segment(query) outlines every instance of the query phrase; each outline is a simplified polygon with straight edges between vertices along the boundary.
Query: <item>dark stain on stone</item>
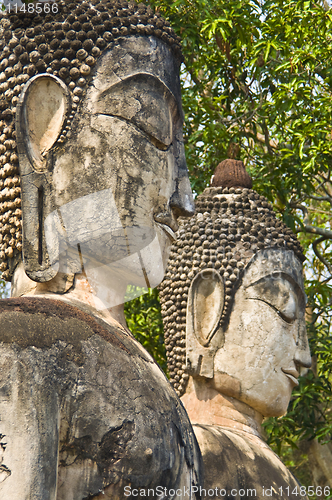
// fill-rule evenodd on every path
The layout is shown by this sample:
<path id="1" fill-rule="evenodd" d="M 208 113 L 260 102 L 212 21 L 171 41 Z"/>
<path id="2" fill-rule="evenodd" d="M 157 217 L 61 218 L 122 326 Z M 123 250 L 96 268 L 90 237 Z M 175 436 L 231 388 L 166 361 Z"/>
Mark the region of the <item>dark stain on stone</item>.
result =
<path id="1" fill-rule="evenodd" d="M 0 483 L 4 481 L 11 475 L 11 471 L 4 465 L 0 465 Z"/>
<path id="2" fill-rule="evenodd" d="M 62 446 L 61 450 L 61 454 L 67 457 L 60 460 L 60 465 L 64 466 L 68 466 L 68 457 L 70 458 L 69 462 L 89 459 L 95 461 L 98 454 L 98 443 L 94 443 L 91 436 L 84 436 L 80 438 L 76 438 L 71 442 Z"/>
<path id="3" fill-rule="evenodd" d="M 128 442 L 134 437 L 135 424 L 131 421 L 124 421 L 122 425 L 111 429 L 104 435 L 99 443 L 93 441 L 91 436 L 84 436 L 80 438 L 76 438 L 70 443 L 63 446 L 60 453 L 65 459 L 60 460 L 61 466 L 67 466 L 69 458 L 69 464 L 75 462 L 89 459 L 96 463 L 102 477 L 107 478 L 113 475 L 112 465 L 126 456 L 126 450 Z"/>
<path id="4" fill-rule="evenodd" d="M 110 430 L 103 437 L 99 445 L 98 463 L 102 471 L 102 472 L 108 468 L 110 464 L 119 460 L 124 456 L 126 448 L 127 443 L 132 439 L 134 432 L 135 424 L 130 421 L 126 421 L 120 426 Z"/>
<path id="5" fill-rule="evenodd" d="M 58 300 L 28 297 L 6 299 L 0 300 L 0 342 L 15 343 L 23 347 L 31 346 L 40 347 L 49 347 L 57 341 L 61 340 L 76 346 L 80 341 L 85 340 L 96 334 L 103 338 L 111 344 L 131 354 L 129 350 L 119 338 L 124 336 L 123 332 L 111 326 L 76 307 Z"/>

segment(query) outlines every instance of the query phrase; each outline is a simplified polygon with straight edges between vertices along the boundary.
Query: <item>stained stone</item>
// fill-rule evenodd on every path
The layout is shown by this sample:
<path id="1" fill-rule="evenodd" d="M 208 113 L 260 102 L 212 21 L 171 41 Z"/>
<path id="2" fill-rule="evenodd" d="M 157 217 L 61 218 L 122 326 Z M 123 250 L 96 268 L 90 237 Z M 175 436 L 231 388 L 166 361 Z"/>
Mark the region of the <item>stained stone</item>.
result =
<path id="1" fill-rule="evenodd" d="M 168 365 L 173 368 L 171 381 L 181 398 L 192 422 L 202 452 L 205 469 L 204 488 L 208 491 L 219 489 L 214 497 L 230 495 L 231 490 L 233 498 L 243 498 L 249 490 L 258 498 L 264 497 L 263 487 L 270 488 L 272 498 L 278 498 L 282 487 L 285 498 L 296 499 L 297 481 L 263 440 L 261 424 L 264 417 L 283 415 L 287 410 L 293 387 L 298 385 L 297 379 L 311 365 L 311 360 L 305 324 L 305 298 L 302 267 L 304 258 L 296 238 L 282 222 L 277 220 L 269 206 L 268 228 L 260 225 L 258 201 L 263 199 L 247 187 L 251 182 L 240 163 L 229 160 L 227 175 L 215 176 L 213 187 L 207 188 L 199 198 L 201 203 L 198 211 L 191 222 L 183 221 L 179 231 L 186 236 L 181 246 L 177 240 L 173 245 L 169 266 L 165 277 L 167 288 L 160 284 L 162 312 L 166 342 L 171 343 L 175 337 L 181 346 L 181 351 L 167 351 Z M 221 263 L 208 257 L 208 252 L 213 250 L 209 237 L 195 248 L 196 253 L 203 248 L 203 258 L 198 270 L 183 249 L 190 237 L 189 227 L 204 227 L 206 235 L 210 233 L 210 216 L 220 222 L 218 231 L 213 231 L 219 254 L 223 256 Z M 187 275 L 189 292 L 181 304 L 171 302 L 178 270 L 175 261 L 191 270 Z M 250 214 L 237 218 L 247 197 L 252 201 Z M 178 316 L 178 327 L 175 335 L 171 325 L 174 305 Z M 217 193 L 222 194 L 225 200 L 216 211 Z M 223 231 L 227 226 L 229 231 L 226 241 Z M 261 241 L 257 249 L 257 233 Z M 230 213 L 229 206 L 234 207 L 234 212 Z M 235 243 L 228 244 L 231 236 Z M 206 492 L 202 498 L 210 498 Z M 264 236 L 269 230 L 270 238 Z M 227 492 L 220 495 L 220 489 Z M 242 188 L 239 179 L 243 179 Z"/>
<path id="2" fill-rule="evenodd" d="M 158 366 L 130 333 L 125 322 L 123 308 L 128 284 L 155 287 L 162 279 L 177 226 L 177 218 L 193 215 L 194 209 L 181 137 L 183 116 L 180 91 L 179 66 L 181 59 L 178 45 L 174 47 L 174 33 L 164 23 L 159 35 L 149 26 L 149 36 L 123 36 L 128 16 L 135 14 L 144 31 L 152 13 L 145 19 L 146 10 L 134 2 L 126 3 L 75 0 L 71 3 L 59 2 L 59 16 L 50 15 L 28 18 L 18 15 L 14 25 L 22 32 L 7 30 L 14 18 L 4 14 L 0 21 L 2 32 L 6 28 L 9 45 L 0 58 L 0 68 L 3 73 L 0 94 L 0 269 L 5 279 L 12 281 L 12 298 L 0 302 L 0 498 L 14 500 L 40 500 L 125 499 L 125 487 L 148 489 L 162 487 L 167 499 L 173 498 L 172 490 L 201 484 L 202 478 L 200 453 L 189 419 L 174 390 Z M 178 342 L 176 350 L 178 378 L 182 377 L 183 346 Z M 118 33 L 110 33 L 115 6 L 122 15 L 117 18 Z M 98 16 L 97 10 L 101 13 L 98 31 L 91 30 L 90 19 Z M 14 57 L 19 57 L 19 65 L 14 77 Z M 192 500 L 199 497 L 194 491 L 189 495 Z M 178 283 L 189 285 L 186 276 Z"/>
<path id="3" fill-rule="evenodd" d="M 15 24 L 15 28 L 13 32 L 9 29 L 11 21 L 4 16 L 1 21 L 9 41 L 7 46 L 3 48 L 0 66 L 2 70 L 12 70 L 11 65 L 15 65 L 15 74 L 20 75 L 23 71 L 28 78 L 45 72 L 58 76 L 66 82 L 68 75 L 67 71 L 68 63 L 61 62 L 64 57 L 73 60 L 77 51 L 82 50 L 87 52 L 87 58 L 78 59 L 74 65 L 79 71 L 78 74 L 75 70 L 73 78 L 78 79 L 81 75 L 85 77 L 90 75 L 92 67 L 96 64 L 96 60 L 113 40 L 115 36 L 123 36 L 124 32 L 118 29 L 117 33 L 110 34 L 111 27 L 110 23 L 115 20 L 117 25 L 124 27 L 135 19 L 144 29 L 148 24 L 150 34 L 161 39 L 163 35 L 167 33 L 167 37 L 163 39 L 169 46 L 177 58 L 182 58 L 179 43 L 173 31 L 162 21 L 158 15 L 152 12 L 146 17 L 144 11 L 134 3 L 130 9 L 123 7 L 117 7 L 118 17 L 114 17 L 113 1 L 105 5 L 96 1 L 86 5 L 82 4 L 82 13 L 78 14 L 76 9 L 73 14 L 69 5 L 59 2 L 58 7 L 62 22 L 55 22 L 54 15 L 39 16 L 29 14 L 29 22 L 27 27 L 27 16 L 20 14 L 11 18 Z M 6 259 L 0 265 L 4 279 L 10 280 L 15 265 Z M 90 20 L 98 19 L 97 15 L 99 8 L 102 12 L 98 33 L 102 38 L 98 38 L 95 31 L 90 29 Z M 12 110 L 16 110 L 17 101 L 7 94 L 8 100 L 12 100 Z M 15 63 L 15 57 L 19 57 L 21 67 Z M 0 87 L 0 94 L 6 92 L 8 88 Z M 75 96 L 74 105 L 81 103 Z M 42 55 L 44 61 L 38 59 L 38 54 Z M 33 29 L 30 25 L 33 19 L 35 25 Z M 161 23 L 158 30 L 153 25 Z M 20 251 L 14 253 L 19 257 Z M 62 134 L 64 139 L 67 134 Z"/>

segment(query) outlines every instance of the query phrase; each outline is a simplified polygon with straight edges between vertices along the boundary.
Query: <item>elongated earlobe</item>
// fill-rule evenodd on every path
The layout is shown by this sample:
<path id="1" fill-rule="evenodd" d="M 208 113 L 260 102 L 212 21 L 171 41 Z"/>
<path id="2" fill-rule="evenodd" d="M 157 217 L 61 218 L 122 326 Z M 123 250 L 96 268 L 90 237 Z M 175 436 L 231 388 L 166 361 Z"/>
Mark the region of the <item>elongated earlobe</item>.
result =
<path id="1" fill-rule="evenodd" d="M 70 107 L 70 94 L 65 84 L 59 79 L 51 75 L 45 74 L 41 74 L 29 80 L 21 94 L 17 112 L 17 117 L 16 126 L 18 138 L 19 150 L 19 154 L 27 154 L 33 169 L 37 172 L 44 172 L 47 162 L 47 154 L 55 144 L 60 134 Z"/>
<path id="2" fill-rule="evenodd" d="M 17 109 L 16 122 L 17 143 L 22 194 L 23 222 L 23 261 L 26 274 L 35 281 L 43 282 L 52 279 L 57 273 L 57 262 L 50 262 L 45 240 L 44 227 L 44 222 L 49 213 L 54 210 L 52 203 L 52 151 L 62 130 L 65 121 L 70 110 L 70 95 L 66 86 L 60 79 L 48 74 L 40 74 L 30 79 L 22 91 Z"/>
<path id="3" fill-rule="evenodd" d="M 224 307 L 224 285 L 223 280 L 219 273 L 213 269 L 205 269 L 197 274 L 191 284 L 188 295 L 187 313 L 186 322 L 186 339 L 187 369 L 190 374 L 213 378 L 214 374 L 213 366 L 215 352 L 220 343 L 220 337 L 223 333 L 219 325 L 220 318 Z"/>

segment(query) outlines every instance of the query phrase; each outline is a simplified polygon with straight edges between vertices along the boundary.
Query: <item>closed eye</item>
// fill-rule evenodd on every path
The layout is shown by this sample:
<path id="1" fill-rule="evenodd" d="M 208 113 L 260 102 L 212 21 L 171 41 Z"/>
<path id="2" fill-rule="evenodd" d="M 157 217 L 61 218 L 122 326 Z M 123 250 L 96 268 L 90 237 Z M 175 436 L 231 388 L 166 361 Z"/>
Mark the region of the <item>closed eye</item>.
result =
<path id="1" fill-rule="evenodd" d="M 164 150 L 165 146 L 169 147 L 173 140 L 174 127 L 180 121 L 182 125 L 181 112 L 174 96 L 164 83 L 154 76 L 149 74 L 142 73 L 133 75 L 111 86 L 99 94 L 98 98 L 94 104 L 94 113 L 107 115 L 125 119 L 156 140 L 160 150 Z M 162 149 L 159 145 L 163 145 Z"/>
<path id="2" fill-rule="evenodd" d="M 167 151 L 171 148 L 172 144 L 168 145 L 165 144 L 160 141 L 140 127 L 136 125 L 131 121 L 127 119 L 122 116 L 115 115 L 102 113 L 98 113 L 98 115 L 101 115 L 116 118 L 124 122 L 128 123 L 142 134 L 158 149 L 162 151 Z"/>
<path id="3" fill-rule="evenodd" d="M 257 298 L 252 298 L 250 297 L 247 299 L 252 300 L 258 300 L 265 303 L 266 304 L 276 311 L 276 312 L 283 320 L 289 324 L 293 323 L 296 318 L 296 315 L 294 310 L 294 314 L 287 313 L 287 314 L 284 313 L 278 309 L 272 304 L 268 302 L 263 299 Z"/>
<path id="4" fill-rule="evenodd" d="M 158 149 L 162 151 L 166 151 L 169 150 L 172 145 L 172 143 L 168 146 L 164 144 L 160 141 L 151 135 L 147 133 L 142 130 L 142 131 L 149 139 L 152 144 Z"/>
<path id="5" fill-rule="evenodd" d="M 275 310 L 280 317 L 288 323 L 292 323 L 297 318 L 298 310 L 298 304 L 299 300 L 295 290 L 291 282 L 282 277 L 271 276 L 267 276 L 248 286 L 246 290 L 248 299 L 259 300 L 265 303 Z"/>

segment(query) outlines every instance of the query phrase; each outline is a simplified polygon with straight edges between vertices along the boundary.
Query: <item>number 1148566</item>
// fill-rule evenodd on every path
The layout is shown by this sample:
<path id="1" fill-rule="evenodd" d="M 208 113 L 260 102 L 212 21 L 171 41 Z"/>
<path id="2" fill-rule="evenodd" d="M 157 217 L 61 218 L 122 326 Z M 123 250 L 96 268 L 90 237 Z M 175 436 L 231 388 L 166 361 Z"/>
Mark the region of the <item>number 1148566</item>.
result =
<path id="1" fill-rule="evenodd" d="M 56 14 L 59 10 L 57 2 L 43 3 L 45 2 L 21 4 L 8 2 L 6 9 L 8 13 L 17 13 L 21 12 L 26 13 L 35 13 L 39 14 L 44 13 L 49 14 L 51 13 Z"/>
<path id="2" fill-rule="evenodd" d="M 331 492 L 329 486 L 322 487 L 320 486 L 315 487 L 313 486 L 307 486 L 309 487 L 301 486 L 297 487 L 297 485 L 293 490 L 289 486 L 284 488 L 280 487 L 279 492 L 281 497 L 284 495 L 289 497 L 290 495 L 295 496 L 314 496 L 319 497 L 323 496 L 324 499 L 330 496 Z"/>

